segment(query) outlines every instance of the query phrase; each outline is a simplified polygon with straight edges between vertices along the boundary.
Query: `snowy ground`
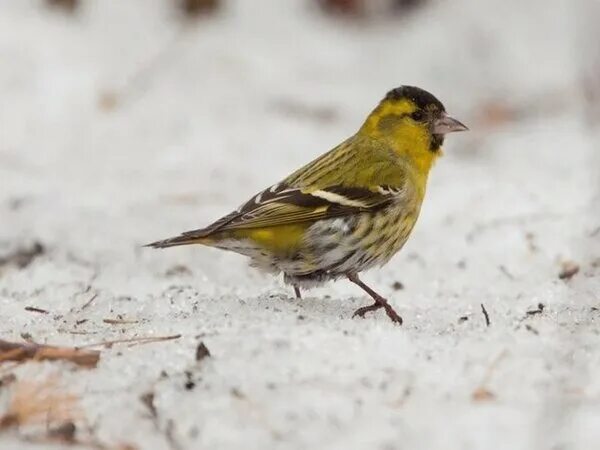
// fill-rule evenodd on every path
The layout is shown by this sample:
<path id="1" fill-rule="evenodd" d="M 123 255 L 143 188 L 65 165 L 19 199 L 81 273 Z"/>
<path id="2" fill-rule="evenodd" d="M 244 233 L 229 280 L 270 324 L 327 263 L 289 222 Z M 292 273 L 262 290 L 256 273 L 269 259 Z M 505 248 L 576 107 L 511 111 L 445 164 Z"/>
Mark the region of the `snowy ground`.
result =
<path id="1" fill-rule="evenodd" d="M 104 350 L 97 369 L 76 370 L 68 363 L 27 363 L 13 370 L 20 381 L 58 376 L 65 389 L 81 397 L 82 423 L 93 426 L 96 438 L 110 445 L 128 443 L 140 449 L 496 449 L 593 449 L 600 443 L 600 149 L 584 115 L 579 75 L 596 51 L 585 33 L 589 14 L 566 1 L 439 0 L 403 19 L 378 18 L 367 24 L 329 19 L 299 1 L 232 1 L 214 18 L 185 25 L 164 0 L 89 0 L 75 17 L 48 10 L 38 1 L 4 0 L 0 6 L 0 258 L 39 242 L 46 250 L 22 269 L 6 261 L 0 264 L 0 339 L 19 341 L 24 332 L 40 343 L 79 345 L 120 338 L 182 334 L 178 340 L 130 347 L 120 344 Z M 441 98 L 450 112 L 473 128 L 471 132 L 449 137 L 444 157 L 434 169 L 422 215 L 408 246 L 385 268 L 364 276 L 396 306 L 406 323 L 394 327 L 382 312 L 363 320 L 351 319 L 352 311 L 369 300 L 353 286 L 343 281 L 313 291 L 301 302 L 279 281 L 253 272 L 242 257 L 201 247 L 158 251 L 139 247 L 144 243 L 204 225 L 351 134 L 387 90 L 401 84 L 421 85 Z M 31 448 L 14 432 L 0 433 L 0 448 Z M 581 269 L 570 281 L 558 278 L 565 260 L 577 263 Z M 153 391 L 158 418 L 153 421 L 139 397 Z M 213 356 L 196 363 L 196 345 L 202 340 Z M 11 390 L 0 389 L 0 406 L 5 405 Z M 488 309 L 491 325 L 486 326 L 480 305 Z M 109 324 L 104 319 L 126 319 L 134 323 Z M 29 306 L 45 309 L 48 315 L 24 310 Z"/>

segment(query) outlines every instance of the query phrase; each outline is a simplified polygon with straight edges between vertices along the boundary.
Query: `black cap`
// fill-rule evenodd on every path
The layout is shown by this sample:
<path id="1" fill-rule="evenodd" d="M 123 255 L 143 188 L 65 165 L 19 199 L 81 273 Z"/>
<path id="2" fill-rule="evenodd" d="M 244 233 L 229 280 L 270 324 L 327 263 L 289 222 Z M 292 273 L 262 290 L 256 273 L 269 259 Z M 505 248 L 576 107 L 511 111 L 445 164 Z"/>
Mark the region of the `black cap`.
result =
<path id="1" fill-rule="evenodd" d="M 405 98 L 409 99 L 415 103 L 419 109 L 425 109 L 431 105 L 435 105 L 436 109 L 443 111 L 445 111 L 443 104 L 432 94 L 420 88 L 412 86 L 401 86 L 392 90 L 387 93 L 384 100 L 399 100 Z"/>

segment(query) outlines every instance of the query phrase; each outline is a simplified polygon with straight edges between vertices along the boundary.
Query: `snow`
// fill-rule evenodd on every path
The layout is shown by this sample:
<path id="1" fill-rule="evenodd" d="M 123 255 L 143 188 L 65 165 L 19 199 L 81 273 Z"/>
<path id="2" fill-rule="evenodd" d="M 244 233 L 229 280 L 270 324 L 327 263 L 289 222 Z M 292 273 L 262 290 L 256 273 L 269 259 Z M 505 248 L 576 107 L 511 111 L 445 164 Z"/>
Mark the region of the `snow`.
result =
<path id="1" fill-rule="evenodd" d="M 23 332 L 42 344 L 79 345 L 120 338 L 181 334 L 181 339 L 138 346 L 116 345 L 103 351 L 98 369 L 76 370 L 68 363 L 28 363 L 13 370 L 19 379 L 40 379 L 57 373 L 68 390 L 80 396 L 85 420 L 104 443 L 131 443 L 139 448 L 282 449 L 591 449 L 600 441 L 600 311 L 600 200 L 598 135 L 586 120 L 580 77 L 600 51 L 587 26 L 595 2 L 466 0 L 432 2 L 405 18 L 376 17 L 365 23 L 322 16 L 305 1 L 229 1 L 215 17 L 185 24 L 165 0 L 87 0 L 74 18 L 32 1 L 0 2 L 0 159 L 0 257 L 39 240 L 48 250 L 22 270 L 12 265 L 0 266 L 0 338 L 19 341 Z M 406 323 L 395 327 L 383 313 L 352 320 L 352 312 L 369 301 L 354 285 L 341 281 L 312 291 L 300 302 L 282 282 L 251 270 L 243 257 L 202 247 L 156 251 L 140 245 L 205 225 L 353 133 L 386 91 L 401 84 L 415 84 L 433 92 L 472 131 L 448 137 L 443 158 L 434 167 L 421 217 L 407 246 L 385 268 L 365 274 L 364 279 L 389 298 Z M 516 120 L 483 120 L 485 104 L 515 110 Z M 153 390 L 159 425 L 153 424 L 139 396 Z M 16 433 L 0 433 L 1 448 L 30 448 Z M 558 279 L 562 262 L 572 260 L 582 268 L 571 280 Z M 196 363 L 195 348 L 202 340 L 213 356 Z M 120 316 L 138 322 L 118 325 L 103 322 Z M 485 401 L 472 397 L 481 388 L 493 395 Z M 49 310 L 47 315 L 23 310 L 26 305 Z M 487 328 L 480 304 L 484 304 L 492 324 Z M 526 314 L 544 304 L 542 314 Z M 175 444 L 165 437 L 170 426 Z M 193 389 L 183 387 L 190 376 Z"/>

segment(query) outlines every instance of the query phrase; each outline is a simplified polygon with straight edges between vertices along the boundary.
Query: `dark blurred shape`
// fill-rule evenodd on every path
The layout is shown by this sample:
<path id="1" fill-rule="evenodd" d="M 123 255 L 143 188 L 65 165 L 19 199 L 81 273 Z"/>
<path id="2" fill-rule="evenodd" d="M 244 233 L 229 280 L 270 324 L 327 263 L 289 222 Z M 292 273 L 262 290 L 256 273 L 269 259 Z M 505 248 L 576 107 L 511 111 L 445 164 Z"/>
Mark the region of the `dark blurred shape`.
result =
<path id="1" fill-rule="evenodd" d="M 196 353 L 195 358 L 196 356 L 196 361 L 200 361 L 207 357 L 211 357 L 211 353 L 203 342 L 200 342 L 197 347 L 196 349 Z"/>
<path id="2" fill-rule="evenodd" d="M 24 197 L 14 197 L 9 199 L 8 203 L 8 207 L 11 211 L 15 211 L 20 209 L 27 201 L 28 200 Z"/>
<path id="3" fill-rule="evenodd" d="M 364 1 L 360 0 L 317 0 L 319 5 L 325 12 L 330 13 L 343 15 L 348 16 L 362 16 L 365 11 L 364 5 Z"/>
<path id="4" fill-rule="evenodd" d="M 573 261 L 564 261 L 561 265 L 561 269 L 558 276 L 562 280 L 569 280 L 580 271 L 580 266 Z"/>
<path id="5" fill-rule="evenodd" d="M 196 385 L 196 384 L 192 377 L 192 373 L 189 371 L 185 371 L 185 376 L 186 380 L 184 384 L 184 388 L 189 391 L 194 389 Z"/>
<path id="6" fill-rule="evenodd" d="M 415 9 L 424 5 L 429 1 L 427 0 L 393 0 L 392 5 L 392 9 L 397 12 L 401 13 L 406 12 L 410 12 Z"/>
<path id="7" fill-rule="evenodd" d="M 13 252 L 7 255 L 0 257 L 0 268 L 7 265 L 14 265 L 21 269 L 25 268 L 32 263 L 32 261 L 38 257 L 43 255 L 46 251 L 45 247 L 41 243 L 36 241 L 29 247 L 22 247 L 18 248 Z"/>
<path id="8" fill-rule="evenodd" d="M 526 311 L 526 316 L 531 316 L 538 315 L 542 314 L 545 308 L 545 305 L 542 303 L 538 303 L 537 308 L 537 309 L 530 310 Z"/>
<path id="9" fill-rule="evenodd" d="M 218 9 L 221 3 L 220 0 L 177 0 L 180 8 L 186 16 L 191 17 L 196 17 L 213 13 Z"/>
<path id="10" fill-rule="evenodd" d="M 48 5 L 52 7 L 59 8 L 65 11 L 70 13 L 74 13 L 80 5 L 80 0 L 45 0 Z"/>
<path id="11" fill-rule="evenodd" d="M 98 101 L 98 107 L 102 110 L 108 112 L 114 110 L 118 105 L 119 101 L 119 97 L 117 93 L 113 91 L 104 91 L 99 94 Z"/>
<path id="12" fill-rule="evenodd" d="M 17 380 L 16 376 L 12 373 L 10 373 L 1 377 L 0 378 L 0 388 L 6 387 L 10 385 L 16 381 Z"/>
<path id="13" fill-rule="evenodd" d="M 149 412 L 153 418 L 156 418 L 158 414 L 157 411 L 155 403 L 155 393 L 153 392 L 146 392 L 139 397 L 141 402 L 144 404 Z"/>
<path id="14" fill-rule="evenodd" d="M 173 266 L 166 271 L 165 274 L 166 277 L 171 277 L 190 276 L 194 274 L 192 272 L 187 266 L 179 264 L 174 266 Z"/>
<path id="15" fill-rule="evenodd" d="M 76 426 L 72 421 L 68 421 L 56 427 L 48 429 L 48 436 L 51 440 L 55 440 L 62 443 L 69 444 L 76 444 L 75 435 L 77 430 Z"/>
<path id="16" fill-rule="evenodd" d="M 410 13 L 429 2 L 427 0 L 336 0 L 316 0 L 321 9 L 327 13 L 348 17 L 361 18 L 386 17 L 392 14 L 397 14 Z"/>
<path id="17" fill-rule="evenodd" d="M 400 290 L 404 289 L 404 287 L 403 283 L 399 281 L 395 281 L 392 286 L 393 289 L 396 290 Z"/>

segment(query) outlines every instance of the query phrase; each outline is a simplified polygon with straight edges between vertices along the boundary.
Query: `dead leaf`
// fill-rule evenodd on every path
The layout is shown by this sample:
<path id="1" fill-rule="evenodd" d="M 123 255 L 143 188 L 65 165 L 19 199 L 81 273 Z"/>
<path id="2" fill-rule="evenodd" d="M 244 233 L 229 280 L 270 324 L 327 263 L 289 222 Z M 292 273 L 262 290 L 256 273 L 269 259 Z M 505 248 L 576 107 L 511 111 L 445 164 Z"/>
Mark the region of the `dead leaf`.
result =
<path id="1" fill-rule="evenodd" d="M 13 427 L 20 427 L 26 425 L 40 425 L 45 424 L 50 426 L 59 425 L 75 420 L 81 413 L 78 406 L 78 397 L 61 391 L 56 378 L 50 378 L 42 382 L 19 381 L 14 385 L 12 395 L 6 412 L 0 418 L 0 430 Z"/>

